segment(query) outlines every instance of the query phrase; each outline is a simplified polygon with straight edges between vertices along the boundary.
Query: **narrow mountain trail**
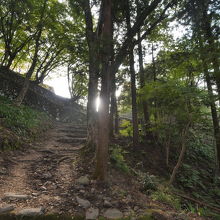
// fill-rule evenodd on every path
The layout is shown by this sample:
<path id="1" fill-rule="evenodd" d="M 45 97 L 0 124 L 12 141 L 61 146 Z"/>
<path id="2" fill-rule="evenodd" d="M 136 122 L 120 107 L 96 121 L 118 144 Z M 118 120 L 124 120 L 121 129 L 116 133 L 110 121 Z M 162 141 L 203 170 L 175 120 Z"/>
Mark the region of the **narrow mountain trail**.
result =
<path id="1" fill-rule="evenodd" d="M 18 217 L 29 216 L 31 217 L 39 215 L 54 215 L 55 219 L 72 219 L 72 216 L 84 216 L 83 219 L 98 219 L 99 216 L 104 216 L 104 219 L 121 219 L 132 215 L 132 219 L 139 219 L 138 216 L 148 215 L 149 219 L 185 220 L 190 219 L 202 220 L 204 218 L 196 216 L 191 217 L 184 214 L 180 213 L 164 204 L 150 199 L 147 195 L 141 192 L 140 185 L 135 177 L 123 174 L 113 169 L 109 169 L 109 180 L 107 186 L 90 179 L 91 173 L 91 165 L 81 153 L 80 149 L 82 149 L 86 140 L 86 126 L 67 123 L 55 122 L 54 127 L 44 134 L 40 140 L 33 143 L 29 147 L 14 151 L 0 152 L 0 220 L 10 220 L 9 215 L 16 215 L 14 219 Z M 61 218 L 57 218 L 57 215 L 62 216 Z M 8 214 L 7 216 L 1 214 Z"/>
<path id="2" fill-rule="evenodd" d="M 0 178 L 0 202 L 2 207 L 12 205 L 14 209 L 12 212 L 16 214 L 21 212 L 25 208 L 39 208 L 40 211 L 46 210 L 47 213 L 63 213 L 76 214 L 74 213 L 69 213 L 67 202 L 68 198 L 71 194 L 70 189 L 72 185 L 76 180 L 76 175 L 77 165 L 73 162 L 77 161 L 78 154 L 86 139 L 86 127 L 83 125 L 78 125 L 56 122 L 54 127 L 44 134 L 42 140 L 32 144 L 33 146 L 29 149 L 20 151 L 4 152 L 1 158 L 3 158 L 0 162 L 2 166 Z"/>

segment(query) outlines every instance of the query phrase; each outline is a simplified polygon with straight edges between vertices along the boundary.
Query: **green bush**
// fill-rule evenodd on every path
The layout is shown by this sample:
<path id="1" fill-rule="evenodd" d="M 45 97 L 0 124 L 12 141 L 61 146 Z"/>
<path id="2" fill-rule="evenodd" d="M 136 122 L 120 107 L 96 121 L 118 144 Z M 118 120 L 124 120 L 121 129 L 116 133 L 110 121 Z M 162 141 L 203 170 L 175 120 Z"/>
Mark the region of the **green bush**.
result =
<path id="1" fill-rule="evenodd" d="M 151 194 L 151 198 L 155 201 L 159 201 L 171 206 L 172 207 L 177 210 L 181 209 L 181 206 L 180 199 L 170 193 L 165 189 L 161 190 L 161 189 L 156 191 Z"/>
<path id="2" fill-rule="evenodd" d="M 181 170 L 181 172 L 179 172 L 177 180 L 178 180 L 178 183 L 180 183 L 182 187 L 186 188 L 190 188 L 191 189 L 199 185 L 203 188 L 205 188 L 206 187 L 202 185 L 202 181 L 200 176 L 200 172 L 194 169 L 193 168 L 193 167 L 187 164 L 183 164 Z"/>
<path id="3" fill-rule="evenodd" d="M 157 187 L 156 179 L 154 175 L 150 175 L 149 173 L 146 173 L 143 178 L 143 190 L 146 192 L 154 191 L 158 188 Z"/>
<path id="4" fill-rule="evenodd" d="M 120 125 L 122 129 L 120 130 L 120 134 L 123 136 L 128 137 L 132 137 L 132 126 L 130 121 L 126 120 L 122 120 L 122 121 L 121 125 Z"/>
<path id="5" fill-rule="evenodd" d="M 11 101 L 4 97 L 0 96 L 0 116 L 1 122 L 3 126 L 8 128 L 13 131 L 17 134 L 27 136 L 25 135 L 30 135 L 34 136 L 38 131 L 39 127 L 41 126 L 42 122 L 48 122 L 49 118 L 47 114 L 35 110 L 27 106 L 22 105 L 18 107 L 14 105 Z"/>
<path id="6" fill-rule="evenodd" d="M 130 171 L 130 170 L 124 158 L 124 154 L 127 153 L 127 152 L 123 150 L 120 146 L 114 145 L 111 150 L 110 158 L 117 168 L 121 170 L 126 173 L 129 173 Z"/>

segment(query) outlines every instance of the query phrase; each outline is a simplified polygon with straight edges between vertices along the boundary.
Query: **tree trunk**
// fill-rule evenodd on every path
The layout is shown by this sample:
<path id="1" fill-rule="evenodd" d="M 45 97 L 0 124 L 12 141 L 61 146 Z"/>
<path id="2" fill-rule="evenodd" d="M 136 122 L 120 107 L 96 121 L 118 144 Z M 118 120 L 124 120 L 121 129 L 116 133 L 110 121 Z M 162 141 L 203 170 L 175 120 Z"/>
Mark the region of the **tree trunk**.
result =
<path id="1" fill-rule="evenodd" d="M 137 103 L 136 98 L 136 79 L 134 65 L 134 60 L 133 49 L 130 50 L 129 59 L 130 65 L 131 83 L 131 88 L 132 106 L 132 114 L 133 132 L 133 145 L 134 147 L 138 145 L 139 139 L 138 121 Z"/>
<path id="2" fill-rule="evenodd" d="M 111 99 L 110 116 L 110 122 L 109 120 L 110 125 L 110 129 L 109 127 L 110 133 L 110 137 L 114 137 L 115 131 L 115 121 L 117 108 L 116 93 L 116 83 L 115 74 L 113 74 L 112 77 L 112 84 Z"/>
<path id="3" fill-rule="evenodd" d="M 189 122 L 184 129 L 183 129 L 181 137 L 181 151 L 176 165 L 173 170 L 172 174 L 169 181 L 169 185 L 172 185 L 174 181 L 178 170 L 181 165 L 185 154 L 186 148 L 186 140 L 189 128 L 189 124 L 190 126 Z"/>
<path id="4" fill-rule="evenodd" d="M 35 69 L 38 58 L 39 43 L 40 42 L 36 43 L 35 53 L 34 56 L 31 66 L 28 71 L 25 78 L 24 83 L 18 95 L 14 101 L 14 103 L 16 106 L 20 106 L 22 103 L 25 97 L 29 87 L 30 83 L 31 76 L 33 75 L 34 69 Z M 40 37 L 40 35 L 38 40 L 39 42 Z"/>
<path id="5" fill-rule="evenodd" d="M 170 147 L 171 134 L 168 134 L 168 140 L 167 140 L 165 145 L 166 147 L 166 165 L 168 168 L 169 164 L 169 161 Z"/>
<path id="6" fill-rule="evenodd" d="M 14 103 L 16 106 L 20 106 L 22 103 L 26 95 L 29 88 L 30 82 L 29 78 L 26 77 L 24 81 L 24 84 L 23 84 L 21 89 L 18 95 L 14 101 Z"/>
<path id="7" fill-rule="evenodd" d="M 141 32 L 139 31 L 137 35 L 139 43 L 138 44 L 138 51 L 139 65 L 139 69 L 140 87 L 142 90 L 145 85 L 144 69 L 143 60 L 143 52 L 141 40 Z M 150 118 L 148 102 L 146 100 L 142 100 L 142 105 L 143 109 L 144 119 L 145 135 L 147 135 L 149 134 L 150 122 Z M 141 13 L 140 4 L 139 5 L 139 0 L 136 0 L 137 10 L 137 16 Z"/>
<path id="8" fill-rule="evenodd" d="M 20 106 L 22 103 L 28 90 L 30 84 L 30 80 L 32 76 L 36 66 L 38 59 L 38 54 L 40 47 L 40 39 L 42 34 L 43 28 L 43 19 L 45 12 L 46 8 L 46 4 L 48 0 L 44 0 L 44 2 L 40 19 L 38 23 L 39 27 L 39 29 L 36 36 L 35 43 L 34 53 L 32 62 L 30 67 L 26 75 L 23 87 L 22 88 L 14 102 L 16 104 L 14 105 Z"/>
<path id="9" fill-rule="evenodd" d="M 98 115 L 98 141 L 96 151 L 96 159 L 95 178 L 98 180 L 102 181 L 106 181 L 107 179 L 108 159 L 109 161 L 108 154 L 109 133 L 109 109 L 110 89 L 110 72 L 109 67 L 107 67 L 103 77 L 102 80 L 102 86 L 100 96 L 100 107 Z"/>
<path id="10" fill-rule="evenodd" d="M 96 66 L 100 66 L 102 65 L 101 69 L 106 71 L 107 75 L 110 70 L 111 74 L 112 74 L 117 72 L 119 67 L 128 53 L 128 50 L 130 46 L 136 44 L 136 43 L 133 44 L 133 39 L 139 30 L 144 24 L 145 19 L 152 14 L 161 2 L 161 0 L 155 0 L 143 10 L 134 23 L 130 31 L 128 31 L 125 38 L 114 59 L 115 60 L 111 60 L 111 56 L 112 52 L 110 54 L 111 48 L 111 43 L 105 39 L 105 35 L 110 36 L 111 34 L 111 0 L 101 0 L 103 7 L 100 8 L 100 14 L 103 19 L 98 23 L 98 27 L 96 32 L 94 33 L 92 13 L 91 14 L 90 0 L 84 0 L 79 2 L 84 11 L 85 18 L 86 24 L 86 32 L 87 40 L 89 48 L 91 43 L 94 39 L 94 35 L 102 36 L 105 40 L 99 43 L 99 44 L 103 43 L 106 47 L 103 47 L 107 50 L 104 50 L 102 56 L 97 56 L 98 53 L 92 54 L 90 49 L 90 56 L 94 56 L 96 60 Z M 104 174 L 107 170 L 107 162 L 104 154 L 104 161 L 100 162 L 98 160 L 102 160 L 102 152 L 108 152 L 100 148 L 108 148 L 108 137 L 104 137 L 105 141 L 104 140 L 103 147 L 100 143 L 103 141 L 101 140 L 105 125 L 101 121 L 100 123 L 101 118 L 99 116 L 99 129 L 100 133 L 98 139 L 96 155 L 97 160 L 95 176 L 99 179 L 105 179 Z M 109 96 L 108 92 L 101 91 L 101 95 L 104 100 L 101 100 L 102 105 L 104 104 L 109 105 Z M 155 28 L 157 24 L 163 20 L 161 17 L 155 22 L 155 25 L 153 25 L 146 31 L 144 36 L 146 36 Z M 109 106 L 104 106 L 105 107 L 99 111 L 103 111 L 104 108 L 104 114 L 103 112 L 99 112 L 100 115 L 108 115 L 109 111 Z M 107 60 L 105 67 L 100 63 L 99 62 L 100 57 L 105 60 Z M 166 7 L 163 13 L 174 4 L 170 3 Z M 102 75 L 102 84 L 109 85 L 105 81 Z M 93 104 L 91 100 L 91 105 Z M 108 120 L 104 118 L 105 121 Z M 104 164 L 102 169 L 102 164 Z M 112 39 L 112 35 L 110 38 Z"/>
<path id="11" fill-rule="evenodd" d="M 145 85 L 144 71 L 143 60 L 143 54 L 141 40 L 138 45 L 138 49 L 139 65 L 139 71 L 140 83 L 140 87 L 142 90 Z M 149 109 L 148 104 L 146 100 L 143 100 L 142 102 L 144 118 L 145 130 L 145 134 L 147 135 L 149 134 L 150 122 Z M 140 32 L 138 32 L 138 40 L 140 40 Z"/>
<path id="12" fill-rule="evenodd" d="M 214 75 L 217 87 L 218 94 L 219 100 L 220 102 L 220 71 L 219 58 L 219 54 L 217 48 L 218 48 L 216 44 L 215 43 L 213 34 L 211 25 L 211 21 L 212 15 L 208 15 L 207 10 L 209 9 L 204 9 L 203 14 L 203 31 L 205 34 L 207 42 L 208 42 L 209 48 L 210 62 L 212 63 L 214 71 Z"/>
<path id="13" fill-rule="evenodd" d="M 217 160 L 216 167 L 216 173 L 219 173 L 220 163 L 220 132 L 219 121 L 216 107 L 213 96 L 213 92 L 211 82 L 210 77 L 208 72 L 205 71 L 206 67 L 204 67 L 204 69 L 205 77 L 209 94 L 210 98 L 210 104 L 212 119 L 213 124 L 214 134 L 216 145 L 216 156 Z M 205 65 L 204 63 L 203 65 Z"/>
<path id="14" fill-rule="evenodd" d="M 216 154 L 217 159 L 216 168 L 216 173 L 220 172 L 219 171 L 220 165 L 220 129 L 218 115 L 216 106 L 214 98 L 213 90 L 211 81 L 208 69 L 207 59 L 205 56 L 205 49 L 200 36 L 199 38 L 200 50 L 200 54 L 202 62 L 203 68 L 204 73 L 207 86 L 209 94 L 210 100 L 210 105 L 212 118 L 214 134 L 216 144 L 216 148 L 217 156 Z"/>
<path id="15" fill-rule="evenodd" d="M 92 62 L 90 62 L 89 73 L 88 96 L 87 111 L 87 145 L 89 150 L 95 151 L 97 139 L 97 118 L 96 103 L 98 95 L 98 70 L 95 66 L 95 64 L 92 60 Z M 94 53 L 90 53 L 91 55 Z"/>
<path id="16" fill-rule="evenodd" d="M 98 83 L 100 60 L 99 52 L 100 42 L 98 37 L 93 31 L 93 20 L 90 6 L 90 2 L 89 0 L 85 0 L 80 3 L 84 11 L 86 27 L 86 35 L 89 51 L 89 75 L 88 92 L 87 113 L 87 145 L 89 152 L 90 150 L 95 151 L 97 144 L 97 120 L 96 103 L 98 95 Z"/>
<path id="17" fill-rule="evenodd" d="M 133 47 L 130 47 L 129 50 L 129 57 L 130 75 L 131 92 L 132 102 L 132 114 L 133 132 L 133 145 L 134 147 L 138 145 L 139 139 L 138 120 L 137 104 L 136 97 L 137 99 L 136 92 L 136 79 L 134 65 L 134 58 Z M 129 0 L 126 3 L 126 21 L 128 33 L 131 31 L 130 12 Z"/>
<path id="18" fill-rule="evenodd" d="M 115 100 L 116 102 L 115 108 L 116 106 L 115 113 L 115 125 L 114 130 L 115 128 L 115 134 L 118 135 L 119 133 L 119 119 L 118 110 L 117 99 Z"/>
<path id="19" fill-rule="evenodd" d="M 15 56 L 10 56 L 6 66 L 9 70 L 15 58 Z"/>
<path id="20" fill-rule="evenodd" d="M 94 175 L 97 180 L 102 181 L 107 181 L 108 159 L 108 154 L 109 132 L 109 112 L 110 96 L 111 76 L 110 76 L 112 72 L 111 69 L 112 47 L 112 42 L 113 38 L 112 33 L 112 12 L 111 10 L 112 4 L 111 0 L 103 0 L 103 16 L 104 14 L 103 23 L 103 31 L 102 40 L 103 46 L 102 62 L 101 81 L 100 104 L 99 114 L 98 119 L 98 141 L 96 151 L 96 164 L 95 171 Z"/>

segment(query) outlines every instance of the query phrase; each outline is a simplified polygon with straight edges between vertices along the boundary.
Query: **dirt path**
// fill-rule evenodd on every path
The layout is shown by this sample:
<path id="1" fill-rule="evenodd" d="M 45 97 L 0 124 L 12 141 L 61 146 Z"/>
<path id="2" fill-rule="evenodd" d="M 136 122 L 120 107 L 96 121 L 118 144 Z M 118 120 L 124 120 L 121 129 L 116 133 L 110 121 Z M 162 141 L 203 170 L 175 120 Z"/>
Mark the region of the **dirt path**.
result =
<path id="1" fill-rule="evenodd" d="M 86 219 L 96 219 L 100 216 L 104 216 L 108 219 L 119 219 L 123 216 L 132 216 L 134 220 L 139 216 L 145 215 L 147 209 L 151 217 L 155 211 L 155 219 L 183 220 L 188 219 L 204 219 L 196 216 L 190 217 L 185 215 L 180 218 L 179 213 L 162 203 L 153 201 L 140 191 L 140 185 L 135 179 L 128 175 L 122 175 L 122 173 L 111 168 L 108 185 L 104 185 L 94 180 L 89 179 L 87 175 L 90 175 L 91 165 L 86 161 L 86 157 L 82 159 L 79 151 L 82 147 L 86 136 L 86 127 L 82 125 L 56 123 L 53 129 L 44 134 L 44 138 L 40 141 L 33 143 L 31 147 L 26 150 L 12 151 L 0 153 L 0 220 L 5 220 L 10 218 L 1 215 L 5 212 L 17 215 L 27 215 L 31 216 L 40 214 L 54 214 L 62 215 L 61 219 L 73 219 L 63 217 L 63 215 L 67 216 L 86 216 Z"/>
<path id="2" fill-rule="evenodd" d="M 66 203 L 71 194 L 70 190 L 76 178 L 77 165 L 73 161 L 77 161 L 78 153 L 82 147 L 86 137 L 86 127 L 82 125 L 67 124 L 61 123 L 56 123 L 53 129 L 46 133 L 44 138 L 39 142 L 34 143 L 32 148 L 25 151 L 21 151 L 4 153 L 4 158 L 0 160 L 1 165 L 0 186 L 0 202 L 1 206 L 12 203 L 15 208 L 13 212 L 17 213 L 25 207 L 30 207 L 34 208 L 39 207 L 43 207 L 47 213 L 67 213 L 74 214 L 75 210 L 65 210 L 69 208 Z M 26 196 L 28 198 L 18 199 L 14 199 L 13 196 L 6 196 L 9 194 L 13 194 Z"/>

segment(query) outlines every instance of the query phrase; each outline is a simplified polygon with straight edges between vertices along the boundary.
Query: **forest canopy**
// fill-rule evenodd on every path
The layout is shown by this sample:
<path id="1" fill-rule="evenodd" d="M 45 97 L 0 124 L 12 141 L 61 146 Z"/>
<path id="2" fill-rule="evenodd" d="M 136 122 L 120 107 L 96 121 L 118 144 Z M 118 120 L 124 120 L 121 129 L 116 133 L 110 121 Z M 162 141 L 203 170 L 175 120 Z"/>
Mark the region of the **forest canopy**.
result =
<path id="1" fill-rule="evenodd" d="M 20 72 L 25 79 L 21 90 L 13 102 L 19 107 L 27 94 L 30 81 L 42 85 L 48 75 L 52 76 L 53 71 L 61 67 L 66 68 L 68 83 L 72 101 L 87 104 L 87 150 L 95 154 L 94 177 L 100 180 L 106 181 L 108 176 L 109 144 L 113 137 L 126 136 L 132 139 L 132 148 L 137 149 L 147 141 L 151 141 L 163 147 L 164 153 L 164 166 L 170 167 L 170 154 L 174 150 L 179 153 L 175 165 L 170 172 L 169 185 L 173 184 L 189 147 L 201 144 L 205 146 L 206 138 L 213 140 L 215 151 L 213 157 L 214 163 L 213 178 L 219 175 L 220 157 L 220 138 L 219 115 L 220 87 L 220 5 L 218 1 L 208 0 L 201 1 L 197 0 L 153 0 L 149 1 L 141 0 L 127 0 L 123 1 L 111 0 L 68 0 L 64 1 L 52 0 L 1 0 L 0 13 L 0 65 L 5 68 Z M 101 98 L 98 113 L 96 103 L 97 97 Z M 120 96 L 115 95 L 120 90 Z"/>

